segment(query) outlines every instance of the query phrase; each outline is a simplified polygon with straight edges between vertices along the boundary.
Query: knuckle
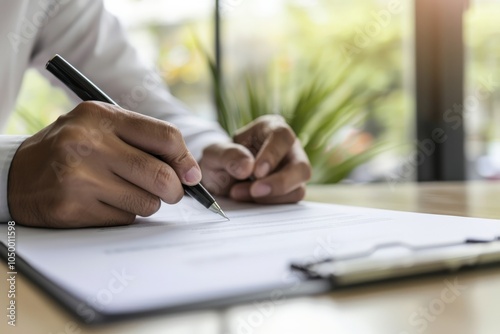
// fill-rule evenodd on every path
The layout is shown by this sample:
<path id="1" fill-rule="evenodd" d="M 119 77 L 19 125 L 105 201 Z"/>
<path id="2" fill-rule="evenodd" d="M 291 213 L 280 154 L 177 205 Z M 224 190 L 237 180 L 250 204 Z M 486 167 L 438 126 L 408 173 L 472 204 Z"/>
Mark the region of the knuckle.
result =
<path id="1" fill-rule="evenodd" d="M 83 115 L 87 115 L 91 113 L 96 113 L 100 114 L 104 113 L 108 113 L 112 112 L 113 109 L 111 105 L 109 104 L 97 101 L 84 101 L 79 104 L 72 112 L 78 115 L 83 114 Z"/>
<path id="2" fill-rule="evenodd" d="M 227 160 L 232 161 L 236 160 L 241 156 L 243 155 L 241 150 L 237 147 L 236 146 L 232 146 L 224 151 L 222 155 L 223 160 Z"/>
<path id="3" fill-rule="evenodd" d="M 119 197 L 119 199 L 120 207 L 129 212 L 133 213 L 137 213 L 137 209 L 140 205 L 139 201 L 135 195 L 129 192 L 123 192 Z"/>
<path id="4" fill-rule="evenodd" d="M 83 134 L 84 130 L 82 126 L 75 124 L 69 124 L 67 123 L 52 135 L 52 149 L 56 151 L 62 150 L 66 150 L 68 146 L 75 145 L 79 141 Z"/>
<path id="5" fill-rule="evenodd" d="M 85 111 L 85 112 L 95 109 L 101 108 L 102 104 L 103 103 L 96 101 L 91 100 L 87 101 L 84 101 L 79 104 L 75 109 L 75 110 L 79 110 L 84 109 Z"/>
<path id="6" fill-rule="evenodd" d="M 58 116 L 55 122 L 53 123 L 57 126 L 62 126 L 67 123 L 71 118 L 70 114 L 73 112 L 71 112 L 69 113 Z"/>
<path id="7" fill-rule="evenodd" d="M 179 155 L 176 156 L 174 160 L 174 163 L 177 165 L 181 165 L 192 160 L 190 152 L 187 150 L 182 150 Z"/>
<path id="8" fill-rule="evenodd" d="M 87 138 L 75 133 L 71 134 L 66 134 L 62 133 L 54 138 L 50 144 L 50 156 L 60 162 L 65 162 L 70 167 L 76 167 L 84 162 L 84 159 L 88 156 L 96 152 L 101 152 L 105 149 L 103 145 L 92 141 Z"/>
<path id="9" fill-rule="evenodd" d="M 163 135 L 167 141 L 173 141 L 182 140 L 182 138 L 181 131 L 175 126 L 169 123 L 164 122 L 165 126 L 163 127 L 162 132 Z"/>
<path id="10" fill-rule="evenodd" d="M 156 169 L 153 175 L 153 179 L 154 185 L 157 189 L 162 190 L 167 189 L 170 184 L 172 180 L 173 174 L 171 168 L 167 165 L 163 163 L 160 163 Z"/>
<path id="11" fill-rule="evenodd" d="M 111 119 L 117 117 L 124 117 L 124 110 L 116 106 L 107 103 L 96 101 L 85 101 L 82 102 L 70 112 L 67 114 L 68 118 L 75 119 L 95 120 L 98 119 Z"/>
<path id="12" fill-rule="evenodd" d="M 136 174 L 136 173 L 140 173 L 146 169 L 148 165 L 148 160 L 146 156 L 141 154 L 138 154 L 134 152 L 135 153 L 128 153 L 126 158 L 127 164 L 130 170 L 130 172 Z"/>
<path id="13" fill-rule="evenodd" d="M 77 105 L 73 110 L 68 113 L 68 117 L 73 118 L 78 118 L 87 117 L 91 114 L 95 112 L 96 109 L 97 111 L 98 106 L 96 101 L 84 101 Z"/>
<path id="14" fill-rule="evenodd" d="M 270 119 L 276 122 L 285 122 L 285 118 L 282 115 L 278 114 L 273 114 L 271 115 L 267 115 L 271 118 Z"/>
<path id="15" fill-rule="evenodd" d="M 268 114 L 262 116 L 257 119 L 258 123 L 271 123 L 278 122 L 282 121 L 282 117 L 280 115 L 276 114 Z"/>
<path id="16" fill-rule="evenodd" d="M 150 216 L 157 212 L 160 208 L 161 204 L 160 199 L 155 196 L 149 195 L 144 197 L 143 201 L 142 212 L 140 212 L 140 216 L 146 217 Z"/>
<path id="17" fill-rule="evenodd" d="M 265 115 L 259 118 L 258 120 L 258 124 L 265 127 L 276 128 L 280 127 L 287 126 L 287 123 L 285 119 L 282 115 L 274 114 L 268 114 L 270 115 Z"/>
<path id="18" fill-rule="evenodd" d="M 120 195 L 119 201 L 124 210 L 142 216 L 149 216 L 159 210 L 160 202 L 158 198 L 152 195 L 147 194 L 142 194 L 138 195 L 130 192 L 125 192 Z"/>

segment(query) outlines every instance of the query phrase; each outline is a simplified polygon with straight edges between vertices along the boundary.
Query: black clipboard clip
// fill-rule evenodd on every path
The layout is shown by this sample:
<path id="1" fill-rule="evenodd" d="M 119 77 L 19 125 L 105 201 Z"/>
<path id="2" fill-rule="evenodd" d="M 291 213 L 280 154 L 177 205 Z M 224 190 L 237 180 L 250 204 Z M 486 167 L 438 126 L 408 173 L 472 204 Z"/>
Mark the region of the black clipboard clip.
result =
<path id="1" fill-rule="evenodd" d="M 291 264 L 292 269 L 303 273 L 310 279 L 328 279 L 334 286 L 347 286 L 406 277 L 435 273 L 453 272 L 463 269 L 496 264 L 500 264 L 500 237 L 492 240 L 469 239 L 461 243 L 445 244 L 422 247 L 415 247 L 401 243 L 390 243 L 378 245 L 369 251 L 345 257 L 327 258 L 316 262 Z M 382 257 L 376 256 L 382 249 L 390 252 L 391 248 L 402 248 L 410 251 Z"/>

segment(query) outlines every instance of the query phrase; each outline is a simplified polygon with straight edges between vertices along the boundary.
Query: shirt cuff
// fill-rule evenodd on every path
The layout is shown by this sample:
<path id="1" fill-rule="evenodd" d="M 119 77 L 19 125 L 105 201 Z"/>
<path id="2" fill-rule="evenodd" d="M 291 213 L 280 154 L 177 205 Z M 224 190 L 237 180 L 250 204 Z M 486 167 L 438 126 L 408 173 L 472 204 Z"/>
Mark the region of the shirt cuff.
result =
<path id="1" fill-rule="evenodd" d="M 0 222 L 6 222 L 11 220 L 8 204 L 7 194 L 8 186 L 8 180 L 9 172 L 12 160 L 16 152 L 19 147 L 29 136 L 0 135 Z"/>

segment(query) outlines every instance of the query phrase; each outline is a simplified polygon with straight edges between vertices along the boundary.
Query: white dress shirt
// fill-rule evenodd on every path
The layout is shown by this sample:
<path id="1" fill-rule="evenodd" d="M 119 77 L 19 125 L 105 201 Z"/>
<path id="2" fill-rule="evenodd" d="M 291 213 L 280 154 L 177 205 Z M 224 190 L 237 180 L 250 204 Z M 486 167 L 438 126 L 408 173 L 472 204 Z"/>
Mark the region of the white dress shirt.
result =
<path id="1" fill-rule="evenodd" d="M 93 0 L 0 0 L 0 125 L 4 128 L 7 120 L 12 111 L 20 88 L 24 73 L 28 67 L 35 67 L 54 84 L 67 89 L 45 70 L 45 63 L 57 53 L 64 57 L 100 87 L 114 100 L 123 107 L 147 115 L 173 123 L 181 130 L 188 147 L 196 159 L 200 159 L 203 148 L 212 143 L 230 140 L 223 130 L 215 123 L 199 119 L 188 111 L 179 101 L 172 97 L 155 72 L 142 62 L 134 49 L 127 40 L 123 30 L 116 18 L 105 10 L 102 1 Z M 7 202 L 7 189 L 8 175 L 11 161 L 18 147 L 28 136 L 16 136 L 0 135 L 0 222 L 11 220 Z M 68 94 L 76 101 L 80 100 L 68 90 Z"/>

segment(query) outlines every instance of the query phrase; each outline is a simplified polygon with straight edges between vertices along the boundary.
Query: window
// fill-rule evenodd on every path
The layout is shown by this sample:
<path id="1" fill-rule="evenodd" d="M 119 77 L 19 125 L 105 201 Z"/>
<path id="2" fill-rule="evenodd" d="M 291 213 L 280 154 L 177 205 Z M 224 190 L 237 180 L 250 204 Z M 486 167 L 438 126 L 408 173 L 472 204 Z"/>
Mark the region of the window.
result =
<path id="1" fill-rule="evenodd" d="M 268 92 L 274 96 L 276 110 L 286 105 L 296 98 L 294 94 L 304 81 L 314 75 L 310 68 L 317 64 L 322 72 L 319 79 L 332 82 L 344 66 L 350 66 L 349 73 L 334 94 L 340 97 L 352 88 L 358 90 L 360 96 L 367 93 L 378 97 L 372 100 L 352 99 L 351 103 L 363 102 L 357 109 L 365 118 L 339 131 L 332 140 L 334 144 L 340 144 L 338 153 L 329 158 L 332 164 L 339 163 L 343 155 L 357 154 L 382 141 L 393 144 L 369 163 L 358 168 L 351 174 L 350 179 L 357 182 L 384 181 L 389 178 L 392 183 L 416 179 L 415 165 L 411 162 L 414 139 L 413 76 L 413 33 L 412 4 L 405 1 L 397 3 L 393 1 L 357 0 L 350 1 L 334 0 L 277 0 L 227 1 L 221 0 L 222 18 L 223 70 L 227 84 L 237 90 L 245 90 L 245 77 L 249 75 L 265 78 L 273 86 L 282 88 Z"/>
<path id="2" fill-rule="evenodd" d="M 465 14 L 466 70 L 464 111 L 466 128 L 466 142 L 468 169 L 468 178 L 473 179 L 500 179 L 500 45 L 498 41 L 500 37 L 500 0 L 472 0 Z"/>

